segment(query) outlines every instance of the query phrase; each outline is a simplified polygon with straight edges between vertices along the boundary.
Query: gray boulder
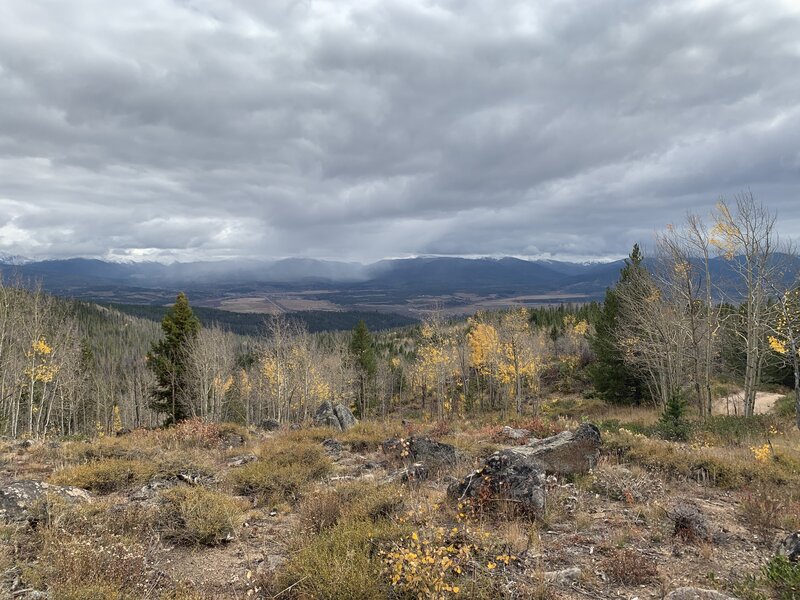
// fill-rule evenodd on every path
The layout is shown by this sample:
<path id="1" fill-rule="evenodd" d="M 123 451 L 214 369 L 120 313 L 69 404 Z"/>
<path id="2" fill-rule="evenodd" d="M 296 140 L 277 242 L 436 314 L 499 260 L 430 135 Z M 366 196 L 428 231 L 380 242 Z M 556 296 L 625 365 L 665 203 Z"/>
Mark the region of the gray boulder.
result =
<path id="1" fill-rule="evenodd" d="M 670 592 L 665 598 L 665 600 L 737 600 L 736 598 L 713 590 L 690 587 L 682 587 Z"/>
<path id="2" fill-rule="evenodd" d="M 527 429 L 521 428 L 513 428 L 509 426 L 504 426 L 501 432 L 501 436 L 506 439 L 516 441 L 523 440 L 531 436 L 531 431 Z"/>
<path id="3" fill-rule="evenodd" d="M 513 448 L 495 453 L 486 460 L 482 468 L 472 473 L 465 478 L 450 485 L 448 489 L 448 496 L 455 501 L 467 500 L 480 503 L 480 507 L 473 504 L 473 508 L 491 512 L 504 506 L 519 514 L 535 516 L 543 512 L 546 500 L 546 476 L 541 464 L 532 456 Z"/>
<path id="4" fill-rule="evenodd" d="M 340 404 L 333 405 L 330 401 L 325 401 L 320 405 L 315 413 L 314 418 L 315 425 L 322 427 L 330 427 L 339 431 L 346 431 L 356 424 L 357 420 L 347 406 Z"/>
<path id="5" fill-rule="evenodd" d="M 75 487 L 65 487 L 53 485 L 38 481 L 28 480 L 22 480 L 0 487 L 0 517 L 8 522 L 24 522 L 32 519 L 31 511 L 36 505 L 50 497 L 54 497 L 70 503 L 87 502 L 91 501 L 91 496 L 89 492 L 83 489 Z"/>
<path id="6" fill-rule="evenodd" d="M 599 458 L 601 443 L 601 437 L 599 429 L 592 423 L 583 423 L 574 432 L 566 431 L 551 437 L 533 441 L 526 445 L 513 449 L 518 453 L 523 454 L 531 460 L 537 462 L 548 473 L 559 475 L 567 475 L 587 472 L 595 466 Z"/>
<path id="7" fill-rule="evenodd" d="M 800 532 L 796 532 L 787 536 L 781 543 L 778 549 L 778 555 L 786 556 L 790 562 L 800 562 Z"/>
<path id="8" fill-rule="evenodd" d="M 341 431 L 341 425 L 334 412 L 333 405 L 328 401 L 324 401 L 318 408 L 314 416 L 314 424 L 321 427 L 330 427 L 335 429 Z"/>
<path id="9" fill-rule="evenodd" d="M 334 414 L 339 422 L 340 427 L 342 431 L 347 431 L 355 425 L 357 424 L 357 420 L 349 408 L 341 404 L 336 404 L 333 408 Z"/>

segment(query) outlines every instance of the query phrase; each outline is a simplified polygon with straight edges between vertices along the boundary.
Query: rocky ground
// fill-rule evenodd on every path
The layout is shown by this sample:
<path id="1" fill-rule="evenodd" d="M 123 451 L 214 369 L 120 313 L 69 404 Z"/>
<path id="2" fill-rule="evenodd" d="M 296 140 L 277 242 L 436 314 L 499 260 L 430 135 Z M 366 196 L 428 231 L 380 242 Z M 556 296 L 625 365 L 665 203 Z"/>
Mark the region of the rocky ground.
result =
<path id="1" fill-rule="evenodd" d="M 772 445 L 763 450 L 759 431 L 749 436 L 702 433 L 687 442 L 670 442 L 619 427 L 582 425 L 564 418 L 499 424 L 464 422 L 445 424 L 355 423 L 325 408 L 326 426 L 295 430 L 272 423 L 260 429 L 192 424 L 164 432 L 140 432 L 88 442 L 5 441 L 1 446 L 0 515 L 6 522 L 0 533 L 0 591 L 10 598 L 458 598 L 799 598 L 800 569 L 789 560 L 800 553 L 800 541 L 788 536 L 800 528 L 800 457 L 797 434 L 778 422 L 763 423 Z"/>

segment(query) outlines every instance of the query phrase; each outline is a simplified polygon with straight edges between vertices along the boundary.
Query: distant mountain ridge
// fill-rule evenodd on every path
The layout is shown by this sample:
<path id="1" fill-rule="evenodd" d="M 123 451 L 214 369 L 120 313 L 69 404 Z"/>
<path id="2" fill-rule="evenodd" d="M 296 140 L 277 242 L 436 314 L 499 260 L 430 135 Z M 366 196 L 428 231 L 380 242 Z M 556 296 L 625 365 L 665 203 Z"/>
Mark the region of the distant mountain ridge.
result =
<path id="1" fill-rule="evenodd" d="M 97 259 L 75 258 L 26 262 L 6 260 L 0 255 L 0 266 L 4 271 L 16 273 L 23 277 L 41 280 L 47 288 L 76 287 L 96 285 L 126 285 L 156 289 L 177 284 L 212 285 L 253 283 L 291 284 L 306 283 L 367 285 L 393 288 L 409 286 L 440 289 L 453 287 L 462 288 L 517 285 L 522 282 L 549 288 L 571 278 L 582 278 L 610 271 L 617 275 L 623 261 L 590 264 L 555 261 L 526 260 L 508 257 L 494 258 L 423 257 L 403 259 L 388 259 L 369 264 L 301 258 L 291 258 L 272 261 L 247 260 L 211 261 L 166 264 L 154 262 L 110 262 Z"/>
<path id="2" fill-rule="evenodd" d="M 269 311 L 273 305 L 284 311 L 316 309 L 331 310 L 349 309 L 399 311 L 414 310 L 413 303 L 444 301 L 454 307 L 480 300 L 481 306 L 498 305 L 497 301 L 508 299 L 509 303 L 574 302 L 602 299 L 606 289 L 618 280 L 624 260 L 602 263 L 576 263 L 546 260 L 527 260 L 509 257 L 497 258 L 424 257 L 383 260 L 370 264 L 297 258 L 269 261 L 253 260 L 217 261 L 165 264 L 153 262 L 120 263 L 80 258 L 41 261 L 7 260 L 0 256 L 0 270 L 6 278 L 17 276 L 26 281 L 40 281 L 46 290 L 59 295 L 136 304 L 164 304 L 176 290 L 192 291 L 192 297 L 212 307 L 229 308 L 232 299 L 241 298 L 238 311 Z M 711 260 L 712 278 L 730 291 L 738 291 L 732 263 L 721 258 Z M 280 307 L 279 294 L 293 295 Z M 261 301 L 259 309 L 247 304 L 254 298 Z M 794 272 L 798 271 L 798 260 L 792 259 Z"/>

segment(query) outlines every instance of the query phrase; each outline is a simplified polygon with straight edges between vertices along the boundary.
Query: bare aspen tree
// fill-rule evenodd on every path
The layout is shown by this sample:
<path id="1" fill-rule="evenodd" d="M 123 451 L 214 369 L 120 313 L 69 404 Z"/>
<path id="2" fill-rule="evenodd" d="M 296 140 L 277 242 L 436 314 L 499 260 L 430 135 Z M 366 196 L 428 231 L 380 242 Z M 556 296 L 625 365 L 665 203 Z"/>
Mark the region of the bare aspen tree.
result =
<path id="1" fill-rule="evenodd" d="M 221 421 L 224 413 L 225 396 L 232 386 L 235 364 L 235 345 L 233 336 L 216 326 L 201 329 L 189 345 L 187 365 L 189 386 L 187 402 L 193 415 L 207 421 L 216 422 Z"/>
<path id="2" fill-rule="evenodd" d="M 760 382 L 766 354 L 766 339 L 769 322 L 770 300 L 770 282 L 776 279 L 777 268 L 775 258 L 778 242 L 774 232 L 775 216 L 748 191 L 737 195 L 732 206 L 722 199 L 718 202 L 713 216 L 714 220 L 711 242 L 727 260 L 735 279 L 731 284 L 735 298 L 742 298 L 741 327 L 736 329 L 745 349 L 746 361 L 743 380 L 744 394 L 744 415 L 751 416 L 754 412 L 757 388 Z"/>

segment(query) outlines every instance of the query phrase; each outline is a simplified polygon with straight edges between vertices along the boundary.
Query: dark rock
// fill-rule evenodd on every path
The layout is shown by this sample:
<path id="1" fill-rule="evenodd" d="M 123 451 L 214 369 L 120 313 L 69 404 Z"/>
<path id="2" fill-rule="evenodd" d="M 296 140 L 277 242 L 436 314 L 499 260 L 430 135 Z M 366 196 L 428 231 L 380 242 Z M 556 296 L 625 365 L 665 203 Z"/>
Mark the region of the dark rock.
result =
<path id="1" fill-rule="evenodd" d="M 330 438 L 323 440 L 322 444 L 326 451 L 333 454 L 336 454 L 342 451 L 342 447 L 341 443 L 337 440 Z"/>
<path id="2" fill-rule="evenodd" d="M 275 431 L 280 429 L 281 425 L 279 421 L 275 419 L 270 418 L 264 420 L 259 424 L 259 428 L 265 431 Z"/>
<path id="3" fill-rule="evenodd" d="M 44 500 L 49 496 L 73 503 L 91 501 L 91 494 L 82 488 L 57 486 L 33 480 L 25 480 L 11 483 L 0 488 L 0 517 L 9 522 L 23 522 L 31 519 L 31 510 L 35 505 Z"/>
<path id="4" fill-rule="evenodd" d="M 737 600 L 733 597 L 713 590 L 690 587 L 682 587 L 670 592 L 665 598 L 665 600 Z"/>
<path id="5" fill-rule="evenodd" d="M 249 463 L 257 460 L 257 456 L 252 454 L 244 455 L 232 457 L 229 460 L 227 464 L 228 467 L 237 467 L 242 466 Z"/>
<path id="6" fill-rule="evenodd" d="M 456 463 L 458 456 L 457 450 L 453 446 L 436 441 L 429 438 L 412 436 L 406 439 L 400 438 L 392 438 L 382 443 L 383 452 L 392 459 L 406 463 L 421 462 L 430 469 L 436 470 L 446 466 L 451 466 Z"/>
<path id="7" fill-rule="evenodd" d="M 314 424 L 321 427 L 331 427 L 337 430 L 341 431 L 341 425 L 335 413 L 331 402 L 325 400 L 318 408 L 314 416 Z"/>
<path id="8" fill-rule="evenodd" d="M 342 431 L 346 431 L 356 425 L 357 421 L 350 409 L 342 404 L 336 404 L 333 408 L 334 414 L 339 422 L 340 427 Z"/>
<path id="9" fill-rule="evenodd" d="M 778 554 L 787 557 L 790 562 L 800 562 L 800 532 L 796 532 L 787 536 L 781 543 L 778 549 Z"/>
<path id="10" fill-rule="evenodd" d="M 518 451 L 525 454 L 543 466 L 546 472 L 561 475 L 584 473 L 590 470 L 596 465 L 599 458 L 601 439 L 600 430 L 592 423 L 583 423 L 574 432 L 566 431 L 554 436 L 531 442 L 525 446 L 518 447 Z"/>
<path id="11" fill-rule="evenodd" d="M 544 511 L 546 498 L 545 472 L 541 464 L 528 454 L 520 452 L 515 448 L 495 453 L 487 459 L 483 467 L 469 475 L 464 479 L 449 486 L 447 495 L 452 499 L 458 501 L 469 500 L 473 502 L 473 507 L 490 512 L 506 505 L 519 514 L 538 515 Z M 476 501 L 482 505 L 475 506 Z"/>

